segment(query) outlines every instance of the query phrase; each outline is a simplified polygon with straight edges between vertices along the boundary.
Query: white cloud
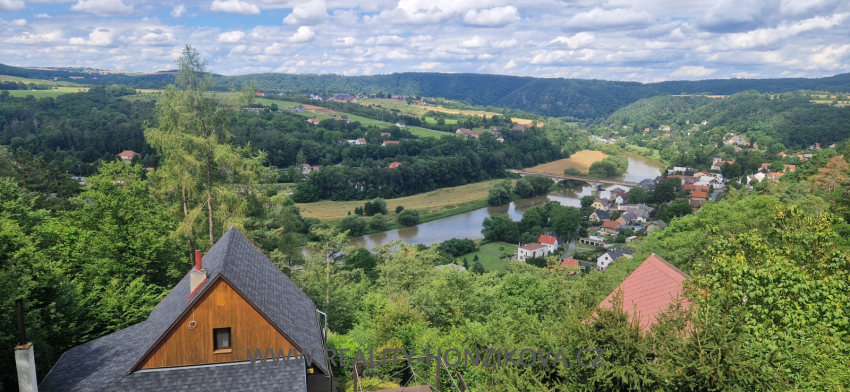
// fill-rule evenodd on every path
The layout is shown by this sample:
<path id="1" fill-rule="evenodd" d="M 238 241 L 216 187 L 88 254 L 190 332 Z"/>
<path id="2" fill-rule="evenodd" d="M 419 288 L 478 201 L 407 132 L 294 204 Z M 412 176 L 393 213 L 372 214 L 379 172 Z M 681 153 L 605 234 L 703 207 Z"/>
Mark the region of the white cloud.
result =
<path id="1" fill-rule="evenodd" d="M 759 78 L 758 77 L 762 75 L 759 73 L 753 73 L 743 71 L 741 72 L 733 73 L 730 75 L 736 78 L 747 79 Z"/>
<path id="2" fill-rule="evenodd" d="M 52 16 L 48 14 L 44 13 L 40 13 L 42 14 L 37 14 L 33 16 L 36 18 L 42 18 L 47 19 L 52 18 Z"/>
<path id="3" fill-rule="evenodd" d="M 19 26 L 25 26 L 27 23 L 26 19 L 17 19 L 10 22 L 12 25 Z"/>
<path id="4" fill-rule="evenodd" d="M 476 57 L 479 60 L 490 60 L 495 58 L 495 56 L 489 53 L 483 53 L 485 54 L 481 54 Z"/>
<path id="5" fill-rule="evenodd" d="M 489 42 L 483 38 L 475 34 L 472 38 L 465 40 L 458 44 L 458 47 L 463 48 L 479 48 L 489 46 Z"/>
<path id="6" fill-rule="evenodd" d="M 410 67 L 413 69 L 422 70 L 432 70 L 436 68 L 441 64 L 437 62 L 424 62 L 420 64 L 415 66 Z"/>
<path id="7" fill-rule="evenodd" d="M 775 21 L 779 13 L 780 2 L 773 0 L 749 0 L 745 1 L 733 0 L 721 0 L 706 11 L 704 16 L 696 21 L 697 26 L 707 31 L 720 33 L 731 32 L 741 32 L 748 31 L 771 24 Z"/>
<path id="8" fill-rule="evenodd" d="M 114 39 L 114 32 L 108 29 L 95 29 L 89 34 L 88 39 L 81 37 L 74 37 L 69 39 L 69 44 L 74 45 L 97 46 L 108 46 L 112 44 Z"/>
<path id="9" fill-rule="evenodd" d="M 678 69 L 670 73 L 670 76 L 678 78 L 698 78 L 707 76 L 712 74 L 717 70 L 713 69 L 708 69 L 702 66 L 683 66 Z"/>
<path id="10" fill-rule="evenodd" d="M 353 46 L 356 42 L 356 39 L 353 37 L 342 37 L 334 39 L 333 44 L 334 46 L 347 47 Z"/>
<path id="11" fill-rule="evenodd" d="M 732 49 L 740 50 L 758 48 L 780 43 L 789 38 L 808 31 L 817 30 L 826 30 L 840 24 L 850 16 L 850 14 L 838 14 L 831 17 L 817 17 L 809 19 L 792 24 L 783 24 L 775 28 L 762 28 L 744 33 L 740 33 L 728 34 L 720 39 L 720 48 L 725 50 Z"/>
<path id="12" fill-rule="evenodd" d="M 120 0 L 79 0 L 76 4 L 71 7 L 71 10 L 91 13 L 103 17 L 109 17 L 126 16 L 133 13 L 133 5 L 126 5 Z"/>
<path id="13" fill-rule="evenodd" d="M 294 34 L 289 38 L 289 42 L 296 43 L 303 43 L 310 42 L 315 40 L 316 36 L 312 29 L 307 26 L 302 26 L 298 28 L 295 34 Z"/>
<path id="14" fill-rule="evenodd" d="M 175 6 L 170 13 L 171 16 L 177 18 L 181 17 L 186 11 L 187 9 L 184 4 L 180 4 L 176 6 Z"/>
<path id="15" fill-rule="evenodd" d="M 219 34 L 217 41 L 224 43 L 237 43 L 245 36 L 245 32 L 241 31 L 231 31 Z"/>
<path id="16" fill-rule="evenodd" d="M 512 38 L 511 39 L 494 42 L 491 45 L 492 47 L 502 49 L 509 48 L 513 47 L 517 45 L 517 40 Z"/>
<path id="17" fill-rule="evenodd" d="M 210 10 L 218 12 L 234 13 L 239 14 L 260 14 L 260 8 L 253 4 L 239 0 L 227 0 L 223 1 L 219 0 L 214 0 L 211 5 Z"/>
<path id="18" fill-rule="evenodd" d="M 816 15 L 821 15 L 833 12 L 840 3 L 841 5 L 841 0 L 781 0 L 780 9 L 784 15 L 802 18 L 806 18 Z"/>
<path id="19" fill-rule="evenodd" d="M 57 30 L 52 32 L 40 34 L 32 34 L 25 32 L 19 35 L 16 35 L 3 41 L 3 42 L 11 44 L 49 44 L 63 42 L 64 40 L 62 32 Z"/>
<path id="20" fill-rule="evenodd" d="M 564 46 L 570 49 L 578 49 L 587 47 L 591 45 L 596 39 L 594 35 L 590 33 L 585 32 L 581 32 L 569 37 L 565 36 L 560 36 L 550 41 L 550 45 L 560 46 Z"/>
<path id="21" fill-rule="evenodd" d="M 520 20 L 519 12 L 515 6 L 508 6 L 491 8 L 480 11 L 472 10 L 467 11 L 463 19 L 464 23 L 471 26 L 492 27 L 503 27 L 509 24 Z"/>
<path id="22" fill-rule="evenodd" d="M 386 46 L 400 46 L 404 44 L 404 39 L 400 37 L 393 35 L 384 35 L 380 36 L 375 36 L 371 37 L 364 42 L 369 45 Z"/>
<path id="23" fill-rule="evenodd" d="M 0 12 L 15 12 L 26 8 L 24 1 L 20 0 L 0 0 Z"/>
<path id="24" fill-rule="evenodd" d="M 510 60 L 505 66 L 503 69 L 504 70 L 508 70 L 512 69 L 516 67 L 516 63 L 514 60 Z"/>
<path id="25" fill-rule="evenodd" d="M 284 23 L 292 25 L 313 25 L 320 24 L 328 18 L 327 8 L 324 0 L 311 0 L 301 5 L 295 6 L 290 14 L 282 20 Z"/>
<path id="26" fill-rule="evenodd" d="M 656 23 L 655 18 L 646 11 L 633 8 L 629 9 L 617 8 L 609 10 L 605 10 L 600 8 L 595 8 L 589 11 L 577 13 L 566 22 L 563 29 L 570 30 L 582 30 L 586 31 L 607 30 L 639 29 L 648 27 Z"/>

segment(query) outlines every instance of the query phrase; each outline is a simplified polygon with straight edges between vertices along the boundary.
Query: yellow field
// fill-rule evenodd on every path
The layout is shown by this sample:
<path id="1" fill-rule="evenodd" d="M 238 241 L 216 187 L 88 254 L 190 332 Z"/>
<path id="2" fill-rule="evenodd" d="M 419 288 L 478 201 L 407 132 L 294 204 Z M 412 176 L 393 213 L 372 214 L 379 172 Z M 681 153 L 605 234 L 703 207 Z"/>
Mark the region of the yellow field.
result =
<path id="1" fill-rule="evenodd" d="M 387 208 L 389 212 L 389 218 L 394 219 L 396 207 L 400 205 L 407 209 L 414 209 L 420 211 L 420 218 L 424 214 L 436 214 L 456 207 L 462 204 L 484 200 L 488 197 L 489 189 L 502 180 L 489 181 L 442 189 L 417 195 L 387 200 Z M 301 210 L 302 217 L 314 217 L 324 221 L 337 221 L 347 217 L 349 211 L 353 212 L 356 207 L 362 207 L 366 201 L 354 201 L 338 202 L 325 200 L 313 203 L 302 203 L 296 204 Z"/>
<path id="2" fill-rule="evenodd" d="M 370 104 L 390 109 L 399 109 L 401 113 L 419 116 L 429 111 L 441 112 L 451 114 L 460 114 L 481 116 L 484 115 L 491 117 L 495 115 L 501 115 L 500 113 L 470 110 L 461 110 L 442 108 L 431 106 L 424 106 L 408 105 L 403 101 L 395 99 L 386 99 L 371 98 L 367 99 L 358 99 L 358 103 L 365 106 Z M 526 125 L 532 123 L 532 120 L 525 119 L 513 118 L 512 120 L 517 123 Z"/>
<path id="3" fill-rule="evenodd" d="M 588 173 L 591 165 L 595 162 L 600 161 L 608 155 L 599 151 L 583 150 L 574 154 L 569 158 L 556 161 L 540 165 L 526 169 L 530 171 L 547 172 L 561 174 L 568 168 L 575 168 L 584 173 Z"/>

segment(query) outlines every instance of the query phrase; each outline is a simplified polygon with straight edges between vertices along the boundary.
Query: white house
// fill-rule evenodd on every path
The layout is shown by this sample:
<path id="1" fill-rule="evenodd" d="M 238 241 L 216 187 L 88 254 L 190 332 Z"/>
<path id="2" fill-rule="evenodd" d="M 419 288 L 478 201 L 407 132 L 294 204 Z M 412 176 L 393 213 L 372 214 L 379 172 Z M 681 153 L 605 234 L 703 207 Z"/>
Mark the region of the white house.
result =
<path id="1" fill-rule="evenodd" d="M 549 248 L 545 245 L 538 243 L 531 243 L 518 248 L 517 255 L 517 260 L 524 262 L 529 258 L 540 257 L 544 257 L 548 255 L 548 250 Z"/>
<path id="2" fill-rule="evenodd" d="M 622 249 L 614 249 L 616 250 L 611 250 L 602 255 L 597 258 L 597 268 L 601 270 L 605 270 L 610 263 L 622 257 L 633 258 L 630 254 L 625 253 Z"/>
<path id="3" fill-rule="evenodd" d="M 559 241 L 558 241 L 557 237 L 546 235 L 545 234 L 540 236 L 538 242 L 546 246 L 549 254 L 555 253 L 560 245 Z"/>
<path id="4" fill-rule="evenodd" d="M 401 128 L 405 128 L 406 126 L 406 124 L 402 122 L 399 122 L 395 123 L 396 127 Z"/>

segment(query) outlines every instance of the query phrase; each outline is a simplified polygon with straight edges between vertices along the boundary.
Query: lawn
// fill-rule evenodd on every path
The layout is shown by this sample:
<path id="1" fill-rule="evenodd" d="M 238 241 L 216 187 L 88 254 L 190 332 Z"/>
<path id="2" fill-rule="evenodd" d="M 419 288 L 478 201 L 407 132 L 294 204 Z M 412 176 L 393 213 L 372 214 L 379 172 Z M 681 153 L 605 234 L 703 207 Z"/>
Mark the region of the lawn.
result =
<path id="1" fill-rule="evenodd" d="M 400 205 L 408 209 L 414 209 L 420 211 L 420 218 L 448 214 L 465 210 L 464 206 L 471 203 L 484 203 L 481 207 L 485 207 L 490 188 L 502 180 L 492 180 L 455 187 L 445 188 L 416 195 L 386 200 L 388 210 L 394 212 L 395 208 Z M 317 202 L 296 204 L 301 210 L 302 217 L 314 217 L 324 221 L 338 221 L 348 216 L 349 211 L 353 212 L 356 207 L 362 207 L 365 201 L 336 201 L 325 200 Z"/>
<path id="2" fill-rule="evenodd" d="M 559 174 L 563 174 L 565 169 L 570 168 L 575 168 L 584 173 L 588 173 L 591 165 L 595 162 L 600 161 L 608 156 L 600 151 L 583 150 L 574 154 L 569 158 L 556 161 L 532 167 L 527 169 L 528 171 L 547 172 Z"/>
<path id="3" fill-rule="evenodd" d="M 25 97 L 32 94 L 35 98 L 54 97 L 58 97 L 58 96 L 70 93 L 83 92 L 88 90 L 88 87 L 58 87 L 58 90 L 38 90 L 34 91 L 30 90 L 9 90 L 10 95 L 16 97 Z"/>
<path id="4" fill-rule="evenodd" d="M 13 76 L 5 75 L 0 75 L 0 81 L 9 81 L 29 83 L 40 84 L 45 84 L 53 86 L 81 87 L 83 86 L 72 82 L 64 81 L 58 81 L 37 79 L 33 79 Z"/>
<path id="5" fill-rule="evenodd" d="M 461 110 L 441 108 L 434 106 L 423 106 L 409 105 L 404 101 L 393 99 L 378 99 L 371 98 L 367 99 L 360 99 L 357 103 L 365 106 L 372 105 L 379 106 L 389 110 L 394 109 L 398 109 L 401 113 L 419 116 L 429 111 L 441 112 L 451 114 L 464 114 L 480 116 L 485 115 L 489 117 L 496 115 L 501 115 L 500 113 L 471 110 Z M 531 120 L 526 119 L 512 118 L 513 121 L 519 124 L 532 124 Z"/>
<path id="6" fill-rule="evenodd" d="M 479 261 L 488 272 L 492 271 L 507 272 L 506 266 L 508 261 L 503 260 L 498 257 L 484 252 L 477 251 L 457 257 L 455 261 L 456 264 L 463 266 L 463 258 L 466 258 L 470 269 L 474 266 L 474 257 L 479 256 Z"/>
<path id="7" fill-rule="evenodd" d="M 424 129 L 420 128 L 408 127 L 406 129 L 416 136 L 421 137 L 440 137 L 448 135 L 454 136 L 458 136 L 458 135 L 451 133 L 437 131 Z"/>
<path id="8" fill-rule="evenodd" d="M 433 117 L 426 117 L 425 119 L 427 123 L 432 124 L 436 124 L 438 120 Z M 444 119 L 446 125 L 447 124 L 457 124 L 457 120 L 455 119 Z"/>
<path id="9" fill-rule="evenodd" d="M 498 254 L 504 254 L 506 253 L 510 255 L 515 254 L 517 250 L 517 246 L 509 244 L 498 242 L 492 242 L 484 244 L 478 246 L 480 250 Z M 498 249 L 500 248 L 505 248 L 502 250 Z"/>
<path id="10" fill-rule="evenodd" d="M 275 100 L 264 98 L 254 98 L 254 102 L 262 104 L 268 106 L 273 103 L 282 108 L 299 106 L 303 104 L 301 104 L 296 102 L 288 101 Z"/>

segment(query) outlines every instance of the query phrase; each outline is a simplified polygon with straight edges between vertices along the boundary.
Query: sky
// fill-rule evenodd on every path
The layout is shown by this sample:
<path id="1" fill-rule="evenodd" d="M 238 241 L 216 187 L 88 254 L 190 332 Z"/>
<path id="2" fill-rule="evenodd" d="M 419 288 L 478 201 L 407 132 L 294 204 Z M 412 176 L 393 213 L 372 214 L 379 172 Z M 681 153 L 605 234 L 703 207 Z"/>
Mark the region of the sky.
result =
<path id="1" fill-rule="evenodd" d="M 208 61 L 210 71 L 227 75 L 263 72 L 362 75 L 402 72 L 465 72 L 529 76 L 638 81 L 687 80 L 733 78 L 820 77 L 850 72 L 850 0 L 641 0 L 535 0 L 176 0 L 154 1 L 116 0 L 0 0 L 0 63 L 21 66 L 72 66 L 141 72 L 171 69 L 185 44 L 194 45 Z"/>

